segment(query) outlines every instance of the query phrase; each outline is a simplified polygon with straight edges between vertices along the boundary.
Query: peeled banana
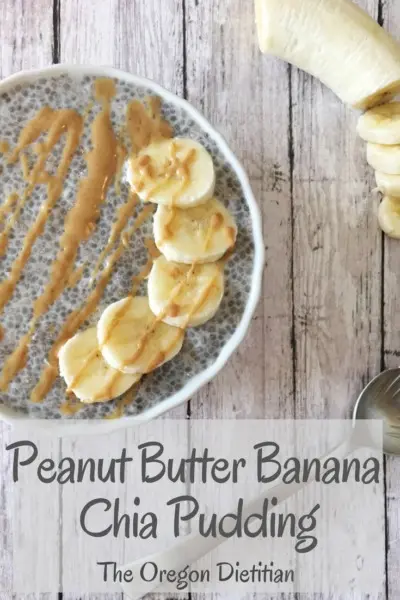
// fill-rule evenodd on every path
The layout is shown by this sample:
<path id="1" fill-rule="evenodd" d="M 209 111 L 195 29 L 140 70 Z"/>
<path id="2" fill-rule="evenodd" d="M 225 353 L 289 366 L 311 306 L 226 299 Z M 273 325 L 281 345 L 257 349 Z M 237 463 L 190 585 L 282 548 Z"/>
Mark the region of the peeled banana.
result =
<path id="1" fill-rule="evenodd" d="M 369 110 L 359 117 L 357 128 L 357 132 L 363 140 L 377 144 L 386 145 L 393 145 L 400 144 L 400 102 L 393 102 L 378 106 Z"/>
<path id="2" fill-rule="evenodd" d="M 396 94 L 400 89 L 400 49 L 396 41 L 365 12 L 350 0 L 255 0 L 256 18 L 259 42 L 262 51 L 279 57 L 308 72 L 319 79 L 336 93 L 342 101 L 358 108 L 366 108 L 379 104 Z"/>
<path id="3" fill-rule="evenodd" d="M 400 145 L 394 145 L 390 146 L 378 144 L 368 143 L 367 146 L 367 161 L 376 171 L 391 175 L 400 175 Z"/>
<path id="4" fill-rule="evenodd" d="M 378 214 L 379 223 L 382 230 L 390 237 L 400 239 L 400 204 L 399 200 L 393 199 L 388 196 L 385 196 L 382 201 L 379 207 Z"/>
<path id="5" fill-rule="evenodd" d="M 176 327 L 192 327 L 201 325 L 213 317 L 219 308 L 224 292 L 224 286 L 223 267 L 217 263 L 195 265 L 192 270 L 188 265 L 169 262 L 161 255 L 154 263 L 148 282 L 148 288 L 149 304 L 152 311 L 156 316 L 162 316 L 163 322 Z M 174 290 L 182 281 L 184 284 L 178 294 L 174 296 Z"/>
<path id="6" fill-rule="evenodd" d="M 184 330 L 166 324 L 157 319 L 150 309 L 147 298 L 130 296 L 108 306 L 103 313 L 98 323 L 97 330 L 98 339 L 102 354 L 107 364 L 122 372 L 135 375 L 148 373 L 176 356 L 182 347 L 184 336 Z"/>
<path id="7" fill-rule="evenodd" d="M 149 201 L 159 204 L 184 208 L 196 206 L 204 203 L 213 196 L 215 185 L 215 171 L 211 156 L 203 146 L 194 140 L 185 138 L 176 138 L 154 142 L 141 151 L 138 156 L 129 162 L 127 176 L 130 185 L 143 201 Z"/>
<path id="8" fill-rule="evenodd" d="M 75 394 L 83 403 L 106 402 L 124 393 L 140 379 L 140 375 L 120 373 L 105 362 L 99 348 L 95 326 L 77 334 L 65 343 L 59 353 L 59 365 L 60 373 L 67 385 L 69 390 Z"/>
<path id="9" fill-rule="evenodd" d="M 391 175 L 377 171 L 375 174 L 376 178 L 376 182 L 379 190 L 383 195 L 392 197 L 396 198 L 400 198 L 400 175 Z"/>
<path id="10" fill-rule="evenodd" d="M 159 250 L 169 261 L 188 264 L 213 262 L 218 260 L 235 244 L 237 233 L 237 227 L 231 214 L 219 200 L 214 198 L 205 204 L 185 210 L 176 208 L 170 208 L 159 206 L 154 217 L 154 234 L 155 242 Z"/>

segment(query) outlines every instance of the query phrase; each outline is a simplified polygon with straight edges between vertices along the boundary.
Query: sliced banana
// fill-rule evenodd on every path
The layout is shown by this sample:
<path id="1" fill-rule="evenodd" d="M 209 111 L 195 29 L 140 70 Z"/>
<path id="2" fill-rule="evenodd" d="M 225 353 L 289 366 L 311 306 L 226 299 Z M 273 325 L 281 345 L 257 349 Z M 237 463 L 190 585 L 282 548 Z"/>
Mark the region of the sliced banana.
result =
<path id="1" fill-rule="evenodd" d="M 105 362 L 99 348 L 96 327 L 92 327 L 76 335 L 63 345 L 59 353 L 59 366 L 60 372 L 70 390 L 84 403 L 106 402 L 124 393 L 140 379 L 140 375 L 128 375 L 120 372 L 111 367 Z"/>
<path id="2" fill-rule="evenodd" d="M 344 102 L 359 108 L 369 107 L 383 102 L 400 90 L 400 71 L 399 44 L 363 10 L 350 0 L 255 0 L 257 28 L 260 47 L 263 52 L 270 53 L 283 59 L 312 74 L 332 89 Z"/>
<path id="3" fill-rule="evenodd" d="M 393 145 L 400 144 L 400 102 L 395 102 L 384 104 L 371 109 L 359 117 L 357 128 L 357 132 L 363 140 L 377 144 L 388 145 Z"/>
<path id="4" fill-rule="evenodd" d="M 400 175 L 391 175 L 376 171 L 375 175 L 376 177 L 376 182 L 379 190 L 385 195 L 397 198 L 400 198 Z"/>
<path id="5" fill-rule="evenodd" d="M 182 347 L 184 336 L 183 330 L 166 324 L 157 319 L 150 309 L 148 299 L 144 297 L 134 297 L 130 296 L 108 306 L 100 318 L 97 329 L 98 341 L 105 361 L 111 366 L 125 373 L 137 374 L 150 372 L 176 356 Z"/>
<path id="6" fill-rule="evenodd" d="M 195 327 L 203 324 L 215 315 L 223 298 L 224 288 L 223 268 L 220 264 L 214 263 L 190 266 L 167 261 L 162 255 L 154 263 L 148 281 L 148 288 L 149 304 L 152 311 L 156 316 L 161 316 L 164 323 L 178 327 Z"/>
<path id="7" fill-rule="evenodd" d="M 138 156 L 129 162 L 127 176 L 130 185 L 143 201 L 149 201 L 159 204 L 184 208 L 200 205 L 210 199 L 214 193 L 215 183 L 215 172 L 213 162 L 209 153 L 202 145 L 193 140 L 185 138 L 174 138 L 174 139 L 154 142 L 141 151 Z"/>
<path id="8" fill-rule="evenodd" d="M 379 223 L 382 230 L 390 237 L 400 239 L 400 203 L 398 200 L 390 198 L 389 196 L 385 196 L 382 201 L 379 207 L 378 214 Z"/>
<path id="9" fill-rule="evenodd" d="M 159 250 L 169 261 L 188 264 L 213 262 L 218 260 L 235 244 L 237 233 L 237 227 L 231 214 L 218 199 L 214 198 L 203 205 L 185 210 L 159 206 L 154 217 L 154 234 L 155 242 Z"/>
<path id="10" fill-rule="evenodd" d="M 367 162 L 377 171 L 391 175 L 400 175 L 400 145 L 395 145 L 391 146 L 369 143 L 367 145 Z"/>

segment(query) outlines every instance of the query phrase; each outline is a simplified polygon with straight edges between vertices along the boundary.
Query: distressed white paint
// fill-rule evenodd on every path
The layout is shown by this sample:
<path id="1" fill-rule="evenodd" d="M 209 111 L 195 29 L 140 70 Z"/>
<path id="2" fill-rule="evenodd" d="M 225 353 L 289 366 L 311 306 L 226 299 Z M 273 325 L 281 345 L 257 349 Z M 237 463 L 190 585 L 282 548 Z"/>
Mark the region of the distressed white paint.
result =
<path id="1" fill-rule="evenodd" d="M 375 217 L 376 201 L 371 195 L 372 175 L 366 164 L 363 145 L 355 135 L 356 114 L 342 106 L 336 98 L 318 82 L 258 52 L 251 3 L 228 0 L 61 0 L 60 43 L 62 62 L 112 64 L 155 79 L 181 96 L 184 91 L 184 51 L 186 47 L 186 76 L 188 99 L 204 113 L 226 138 L 247 169 L 263 210 L 266 253 L 264 294 L 247 339 L 221 374 L 191 401 L 192 417 L 348 417 L 351 405 L 363 383 L 380 369 L 382 347 L 387 367 L 398 364 L 400 321 L 397 312 L 397 280 L 400 251 L 398 243 L 385 241 L 384 275 L 381 269 L 381 238 Z M 2 0 L 0 7 L 0 70 L 2 77 L 19 69 L 51 63 L 53 0 Z M 388 587 L 390 600 L 400 597 L 400 553 L 398 507 L 400 493 L 398 460 L 392 459 L 388 461 L 387 499 L 389 547 L 388 560 Z M 395 0 L 386 0 L 383 12 L 386 27 L 400 38 L 400 9 Z M 378 13 L 378 0 L 359 1 L 375 18 Z M 384 284 L 384 322 L 382 328 L 381 317 L 382 280 Z M 7 467 L 5 457 L 0 455 L 4 471 Z M 2 522 L 8 518 L 3 509 Z M 175 414 L 184 415 L 186 408 Z"/>
<path id="2" fill-rule="evenodd" d="M 53 24 L 52 15 L 52 0 L 35 0 L 35 2 L 27 2 L 23 0 L 3 0 L 0 4 L 0 77 L 5 77 L 21 70 L 48 65 L 52 63 Z M 12 491 L 7 483 L 7 476 L 10 472 L 10 454 L 4 450 L 8 437 L 8 427 L 0 422 L 0 529 L 2 541 L 2 549 L 0 555 L 0 600 L 11 600 L 11 595 L 7 593 L 2 594 L 1 589 L 7 589 L 12 577 L 11 565 L 12 539 L 12 524 L 10 518 L 12 503 Z M 48 532 L 50 544 L 57 535 L 58 523 L 54 521 Z M 57 553 L 54 558 L 54 564 L 49 568 L 58 568 L 58 558 Z M 46 595 L 46 599 L 52 600 L 57 595 Z M 34 513 L 34 502 L 39 499 L 32 499 L 32 512 Z M 58 507 L 58 502 L 56 498 L 54 508 Z M 32 595 L 31 600 L 40 597 Z"/>

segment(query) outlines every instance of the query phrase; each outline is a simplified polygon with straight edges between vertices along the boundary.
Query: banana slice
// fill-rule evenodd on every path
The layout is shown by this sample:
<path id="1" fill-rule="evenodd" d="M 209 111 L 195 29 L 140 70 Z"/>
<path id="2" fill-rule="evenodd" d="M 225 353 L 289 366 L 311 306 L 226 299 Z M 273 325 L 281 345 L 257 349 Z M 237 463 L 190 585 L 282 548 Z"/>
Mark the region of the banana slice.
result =
<path id="1" fill-rule="evenodd" d="M 378 144 L 368 143 L 367 146 L 367 162 L 377 171 L 391 175 L 400 175 L 400 145 L 394 145 L 390 146 Z"/>
<path id="2" fill-rule="evenodd" d="M 387 174 L 377 171 L 375 174 L 376 178 L 376 182 L 379 190 L 383 195 L 392 196 L 390 197 L 400 198 L 400 175 L 391 175 Z"/>
<path id="3" fill-rule="evenodd" d="M 127 177 L 131 186 L 143 201 L 149 201 L 159 204 L 184 208 L 200 205 L 210 199 L 214 193 L 215 183 L 215 171 L 211 156 L 203 146 L 193 140 L 184 138 L 174 138 L 174 139 L 154 142 L 141 151 L 138 156 L 129 162 Z"/>
<path id="4" fill-rule="evenodd" d="M 154 217 L 154 236 L 156 245 L 162 254 L 171 262 L 180 262 L 185 264 L 214 262 L 220 259 L 235 244 L 237 233 L 237 227 L 231 214 L 220 201 L 214 198 L 203 205 L 185 210 L 159 206 Z"/>
<path id="5" fill-rule="evenodd" d="M 389 196 L 385 196 L 382 201 L 379 207 L 378 214 L 379 223 L 382 230 L 390 237 L 400 239 L 400 204 L 398 200 L 390 198 Z"/>
<path id="6" fill-rule="evenodd" d="M 154 263 L 148 281 L 148 292 L 150 308 L 155 315 L 161 317 L 164 323 L 177 327 L 193 327 L 201 325 L 213 317 L 217 311 L 223 297 L 224 289 L 224 283 L 223 270 L 220 264 L 213 263 L 202 265 L 189 266 L 167 261 L 162 255 Z"/>
<path id="7" fill-rule="evenodd" d="M 363 140 L 377 144 L 388 145 L 393 145 L 400 144 L 400 102 L 395 102 L 384 104 L 371 109 L 359 117 L 357 128 L 357 132 Z"/>
<path id="8" fill-rule="evenodd" d="M 359 108 L 369 107 L 383 102 L 386 98 L 394 95 L 400 88 L 400 71 L 399 44 L 363 10 L 350 0 L 255 0 L 257 28 L 260 47 L 263 52 L 270 53 L 283 59 L 312 74 L 332 89 L 344 102 Z"/>
<path id="9" fill-rule="evenodd" d="M 181 349 L 185 333 L 180 329 L 166 324 L 157 319 L 150 309 L 147 297 L 130 297 L 109 305 L 100 318 L 97 329 L 98 340 L 104 359 L 109 365 L 122 372 L 131 374 L 148 373 L 173 358 Z"/>
<path id="10" fill-rule="evenodd" d="M 84 403 L 106 402 L 124 393 L 139 380 L 141 376 L 124 374 L 107 365 L 102 356 L 98 344 L 96 326 L 74 335 L 59 351 L 59 366 L 60 372 L 70 390 Z"/>

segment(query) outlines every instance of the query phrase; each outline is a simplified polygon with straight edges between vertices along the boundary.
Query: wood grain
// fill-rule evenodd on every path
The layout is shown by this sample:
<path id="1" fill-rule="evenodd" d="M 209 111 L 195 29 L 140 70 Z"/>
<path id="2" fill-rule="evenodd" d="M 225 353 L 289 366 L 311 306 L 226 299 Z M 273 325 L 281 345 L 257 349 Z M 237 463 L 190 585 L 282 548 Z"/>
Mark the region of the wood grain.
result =
<path id="1" fill-rule="evenodd" d="M 111 65 L 154 80 L 178 95 L 183 96 L 184 65 L 183 9 L 181 2 L 166 2 L 162 0 L 151 0 L 147 2 L 133 2 L 129 0 L 101 0 L 101 2 L 83 2 L 79 0 L 61 0 L 60 13 L 60 61 L 84 64 Z M 185 418 L 187 409 L 185 404 L 168 414 L 168 418 Z M 91 595 L 90 599 L 100 598 L 116 600 L 122 597 L 122 594 L 103 596 Z M 128 431 L 124 433 L 128 447 L 133 434 Z M 151 595 L 149 599 L 163 599 L 163 595 Z M 129 556 L 124 559 L 129 562 Z"/>
<path id="2" fill-rule="evenodd" d="M 61 62 L 73 62 L 83 64 L 110 65 L 153 79 L 179 95 L 183 94 L 183 27 L 182 6 L 180 2 L 167 2 L 160 0 L 151 0 L 144 2 L 125 0 L 102 0 L 98 2 L 83 2 L 79 0 L 61 0 L 60 20 Z"/>
<path id="3" fill-rule="evenodd" d="M 382 307 L 384 320 L 383 325 L 383 367 L 387 368 L 400 366 L 400 313 L 398 309 L 400 249 L 399 242 L 385 237 L 383 249 L 384 278 L 383 283 L 383 302 Z M 400 489 L 400 465 L 397 457 L 386 459 L 386 499 L 387 521 L 387 591 L 389 600 L 394 600 L 400 597 L 400 526 L 399 513 Z M 383 4 L 382 19 L 384 27 L 398 40 L 400 40 L 400 7 L 398 2 L 392 1 Z"/>
<path id="4" fill-rule="evenodd" d="M 366 164 L 364 143 L 357 138 L 355 127 L 358 114 L 344 105 L 323 85 L 303 72 L 293 69 L 292 85 L 293 177 L 294 261 L 293 276 L 295 321 L 294 325 L 296 400 L 296 418 L 342 418 L 349 417 L 355 401 L 363 386 L 381 369 L 381 312 L 382 274 L 381 235 L 376 218 L 376 202 L 371 192 L 373 186 L 372 175 Z M 376 19 L 378 15 L 378 0 L 363 0 L 357 3 Z M 385 592 L 385 578 L 383 574 L 381 588 Z"/>
<path id="5" fill-rule="evenodd" d="M 247 338 L 219 376 L 192 399 L 190 409 L 193 418 L 306 418 L 347 417 L 361 386 L 384 366 L 397 366 L 400 359 L 400 319 L 396 304 L 400 244 L 381 237 L 375 216 L 378 200 L 372 196 L 373 174 L 366 164 L 364 144 L 356 138 L 355 127 L 357 114 L 343 106 L 330 91 L 308 76 L 258 52 L 252 7 L 240 0 L 63 0 L 2 0 L 0 7 L 0 73 L 2 77 L 21 69 L 49 64 L 55 58 L 65 62 L 112 65 L 152 78 L 180 96 L 184 95 L 223 133 L 235 154 L 242 160 L 263 213 L 266 259 L 263 299 L 259 306 Z M 387 460 L 387 588 L 389 600 L 400 598 L 400 551 L 398 505 L 400 498 L 400 469 L 397 459 Z M 357 2 L 376 18 L 382 17 L 385 27 L 400 39 L 400 8 L 395 0 L 362 0 Z M 0 524 L 7 533 L 7 498 L 3 476 L 0 480 Z M 10 563 L 1 555 L 0 579 L 10 578 Z M 0 454 L 2 474 L 8 469 L 6 457 Z M 0 423 L 0 436 L 3 443 L 8 429 Z M 167 416 L 185 416 L 185 406 Z"/>
<path id="6" fill-rule="evenodd" d="M 247 170 L 254 192 L 263 212 L 266 253 L 266 266 L 264 276 L 264 295 L 245 341 L 218 377 L 196 396 L 191 405 L 192 416 L 205 418 L 260 417 L 293 416 L 291 328 L 292 324 L 292 302 L 290 281 L 291 261 L 291 245 L 290 168 L 288 135 L 289 127 L 288 67 L 262 56 L 258 51 L 253 13 L 239 0 L 215 3 L 210 0 L 203 2 L 188 0 L 187 5 L 187 82 L 188 100 L 203 112 L 212 123 L 224 136 Z M 215 65 L 211 74 L 209 64 Z"/>
<path id="7" fill-rule="evenodd" d="M 293 405 L 292 292 L 290 281 L 292 255 L 291 240 L 290 165 L 290 123 L 288 85 L 288 66 L 263 56 L 258 51 L 253 11 L 242 1 L 220 2 L 188 0 L 186 4 L 187 64 L 187 99 L 200 110 L 223 135 L 233 151 L 243 163 L 263 214 L 266 261 L 264 276 L 263 299 L 259 305 L 246 339 L 219 375 L 193 398 L 191 404 L 191 418 L 259 418 L 290 417 L 294 415 Z"/>
<path id="8" fill-rule="evenodd" d="M 37 0 L 33 3 L 28 0 L 3 0 L 0 4 L 0 31 L 1 35 L 0 56 L 0 76 L 3 78 L 22 69 L 37 68 L 43 66 L 47 66 L 52 63 L 53 33 L 53 0 Z"/>
<path id="9" fill-rule="evenodd" d="M 341 418 L 349 416 L 352 404 L 362 387 L 380 368 L 381 235 L 379 230 L 371 197 L 372 179 L 364 157 L 365 149 L 355 132 L 357 113 L 346 107 L 323 85 L 302 72 L 294 70 L 292 84 L 294 163 L 293 186 L 294 234 L 294 280 L 296 367 L 296 416 L 300 418 Z M 377 17 L 377 0 L 367 0 L 360 3 L 373 16 Z"/>
<path id="10" fill-rule="evenodd" d="M 38 0 L 33 3 L 25 0 L 3 0 L 0 4 L 0 76 L 4 78 L 20 70 L 44 66 L 51 64 L 53 40 L 52 0 Z M 13 595 L 6 593 L 2 594 L 1 590 L 6 589 L 11 585 L 12 577 L 10 552 L 12 551 L 11 529 L 11 491 L 6 484 L 10 458 L 9 453 L 3 451 L 9 435 L 9 427 L 0 421 L 0 442 L 1 446 L 0 459 L 1 470 L 0 481 L 0 528 L 2 539 L 2 545 L 0 557 L 0 600 L 9 600 Z M 52 539 L 53 530 L 49 530 L 49 540 Z M 45 596 L 51 598 L 56 596 Z"/>

